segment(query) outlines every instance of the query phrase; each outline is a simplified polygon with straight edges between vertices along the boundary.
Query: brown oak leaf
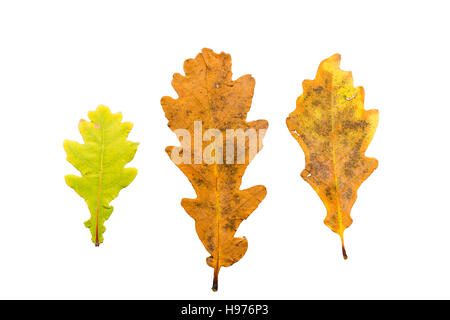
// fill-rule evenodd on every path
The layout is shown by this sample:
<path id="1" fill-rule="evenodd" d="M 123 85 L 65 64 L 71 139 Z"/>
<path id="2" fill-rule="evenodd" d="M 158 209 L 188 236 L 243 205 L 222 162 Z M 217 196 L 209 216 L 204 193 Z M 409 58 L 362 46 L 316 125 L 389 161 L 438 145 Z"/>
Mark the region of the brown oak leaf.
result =
<path id="1" fill-rule="evenodd" d="M 262 147 L 261 141 L 268 124 L 265 120 L 246 122 L 247 113 L 251 106 L 255 82 L 249 74 L 232 81 L 231 56 L 225 53 L 217 54 L 209 49 L 204 49 L 195 59 L 187 59 L 184 64 L 185 77 L 175 73 L 172 84 L 179 98 L 163 97 L 161 101 L 170 129 L 176 133 L 182 145 L 181 147 L 167 147 L 166 152 L 190 181 L 197 195 L 197 199 L 182 199 L 181 204 L 188 214 L 194 219 L 197 233 L 204 246 L 211 256 L 207 260 L 207 264 L 214 269 L 213 291 L 218 289 L 218 276 L 220 268 L 230 266 L 241 259 L 247 250 L 248 244 L 246 238 L 235 237 L 235 233 L 240 224 L 253 212 L 266 195 L 266 188 L 260 185 L 244 190 L 240 190 L 242 176 L 253 157 Z M 257 136 L 255 146 L 255 131 Z"/>

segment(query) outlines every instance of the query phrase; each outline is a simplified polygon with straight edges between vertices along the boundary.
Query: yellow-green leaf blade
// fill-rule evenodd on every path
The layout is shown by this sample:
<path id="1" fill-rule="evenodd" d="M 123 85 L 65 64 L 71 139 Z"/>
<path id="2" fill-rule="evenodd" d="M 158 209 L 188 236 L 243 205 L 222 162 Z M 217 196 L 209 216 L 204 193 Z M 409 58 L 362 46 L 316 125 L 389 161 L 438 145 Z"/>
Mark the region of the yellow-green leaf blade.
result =
<path id="1" fill-rule="evenodd" d="M 113 210 L 109 203 L 117 197 L 121 189 L 125 188 L 133 181 L 138 171 L 134 168 L 125 168 L 125 165 L 133 159 L 139 144 L 126 140 L 133 125 L 129 122 L 122 122 L 122 113 L 112 114 L 107 106 L 99 106 L 96 111 L 92 111 L 88 114 L 90 121 L 80 120 L 79 129 L 85 144 L 82 144 L 68 140 L 64 141 L 64 148 L 67 154 L 67 160 L 81 173 L 81 177 L 73 175 L 66 176 L 66 183 L 78 193 L 87 203 L 91 216 L 89 220 L 85 222 L 85 226 L 90 229 L 92 240 L 97 246 L 103 242 L 103 234 L 105 230 L 104 222 L 109 218 Z"/>

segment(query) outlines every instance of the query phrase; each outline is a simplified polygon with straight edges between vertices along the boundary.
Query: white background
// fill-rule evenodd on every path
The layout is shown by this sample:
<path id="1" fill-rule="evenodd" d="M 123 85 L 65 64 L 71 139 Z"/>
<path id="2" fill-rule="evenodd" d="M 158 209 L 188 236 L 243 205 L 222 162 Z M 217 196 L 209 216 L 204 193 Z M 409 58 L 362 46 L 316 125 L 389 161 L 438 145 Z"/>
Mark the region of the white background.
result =
<path id="1" fill-rule="evenodd" d="M 140 299 L 341 298 L 450 298 L 449 140 L 450 107 L 448 97 L 450 82 L 449 7 L 446 1 L 62 1 L 15 1 L 0 1 L 0 298 L 136 298 Z M 213 270 L 204 262 L 208 254 L 195 233 L 194 222 L 179 204 L 183 197 L 194 197 L 193 187 L 163 151 L 167 145 L 179 145 L 174 133 L 170 131 L 159 101 L 163 95 L 177 96 L 170 84 L 173 73 L 182 72 L 183 60 L 195 57 L 203 47 L 232 54 L 234 79 L 250 72 L 257 82 L 249 120 L 266 119 L 270 122 L 263 149 L 245 172 L 242 189 L 262 183 L 269 190 L 266 198 L 239 229 L 237 235 L 247 237 L 250 246 L 243 260 L 220 271 L 219 293 L 210 291 Z M 314 79 L 319 62 L 335 53 L 342 54 L 341 69 L 353 71 L 355 85 L 365 86 L 366 109 L 379 108 L 381 122 L 366 154 L 377 158 L 380 166 L 362 186 L 352 211 L 353 225 L 344 233 L 349 260 L 342 260 L 339 238 L 322 223 L 327 211 L 314 190 L 298 176 L 304 167 L 304 154 L 285 126 L 285 119 L 293 109 L 304 79 Z M 98 105 L 103 103 L 135 125 L 129 140 L 141 142 L 132 165 L 140 170 L 136 180 L 113 201 L 115 211 L 106 224 L 105 243 L 95 248 L 83 223 L 90 216 L 84 201 L 64 183 L 64 175 L 78 173 L 65 159 L 63 139 L 81 140 L 76 124 Z"/>

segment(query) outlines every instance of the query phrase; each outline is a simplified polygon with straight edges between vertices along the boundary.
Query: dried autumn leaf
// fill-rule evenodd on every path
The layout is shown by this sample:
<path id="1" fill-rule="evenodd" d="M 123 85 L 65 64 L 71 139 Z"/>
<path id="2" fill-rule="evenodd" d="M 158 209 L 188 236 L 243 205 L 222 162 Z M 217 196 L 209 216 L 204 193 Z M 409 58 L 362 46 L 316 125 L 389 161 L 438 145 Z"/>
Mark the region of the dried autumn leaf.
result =
<path id="1" fill-rule="evenodd" d="M 79 129 L 84 141 L 84 144 L 66 140 L 63 145 L 67 155 L 67 160 L 81 173 L 82 177 L 71 175 L 65 177 L 66 183 L 85 199 L 91 214 L 91 218 L 85 222 L 85 226 L 90 229 L 92 240 L 96 246 L 103 242 L 104 222 L 109 218 L 113 211 L 113 207 L 108 204 L 119 195 L 120 190 L 126 187 L 133 181 L 138 171 L 134 168 L 125 168 L 125 165 L 133 159 L 139 144 L 126 140 L 133 126 L 130 122 L 121 123 L 122 119 L 122 113 L 111 114 L 108 107 L 100 105 L 95 112 L 89 112 L 88 116 L 91 122 L 80 120 Z"/>
<path id="2" fill-rule="evenodd" d="M 244 190 L 239 190 L 244 172 L 252 159 L 249 149 L 249 137 L 246 138 L 245 148 L 239 152 L 238 148 L 227 148 L 227 155 L 222 152 L 223 141 L 218 140 L 217 135 L 226 134 L 226 145 L 233 143 L 238 139 L 225 133 L 231 129 L 254 130 L 259 133 L 260 141 L 269 124 L 264 120 L 246 122 L 247 113 L 251 106 L 255 83 L 254 79 L 248 74 L 232 82 L 231 61 L 230 55 L 224 53 L 216 54 L 210 49 L 205 49 L 194 59 L 187 59 L 184 64 L 185 77 L 175 73 L 172 84 L 179 97 L 175 100 L 169 97 L 163 97 L 161 103 L 168 121 L 168 126 L 179 135 L 178 130 L 183 129 L 187 131 L 188 137 L 178 137 L 183 147 L 181 153 L 185 160 L 181 162 L 173 160 L 190 181 L 197 195 L 197 199 L 182 199 L 182 206 L 191 217 L 195 219 L 196 231 L 205 248 L 211 255 L 207 260 L 207 264 L 214 269 L 213 291 L 218 289 L 218 276 L 220 268 L 230 266 L 242 258 L 248 247 L 247 239 L 234 237 L 237 228 L 256 208 L 266 195 L 266 188 L 260 185 Z M 199 125 L 207 132 L 214 132 L 214 141 L 207 147 L 197 140 Z M 169 147 L 165 151 L 171 156 L 181 148 Z M 201 156 L 210 153 L 214 158 L 214 162 Z M 193 152 L 188 155 L 186 146 L 193 146 Z M 244 154 L 246 158 L 240 163 L 236 160 Z M 256 153 L 263 146 L 258 142 Z"/>
<path id="3" fill-rule="evenodd" d="M 344 244 L 344 230 L 351 225 L 350 211 L 357 197 L 357 191 L 362 182 L 368 178 L 378 165 L 378 160 L 365 157 L 365 152 L 374 135 L 378 122 L 378 110 L 373 109 L 368 111 L 364 110 L 364 89 L 360 87 L 354 88 L 352 74 L 339 69 L 340 55 L 336 54 L 320 63 L 315 80 L 304 80 L 303 85 L 303 93 L 297 100 L 297 106 L 287 119 L 287 125 L 291 133 L 298 142 L 305 153 L 305 168 L 301 175 L 313 188 L 317 192 L 327 209 L 327 215 L 324 221 L 328 227 L 339 235 L 341 239 L 343 256 L 347 259 Z"/>

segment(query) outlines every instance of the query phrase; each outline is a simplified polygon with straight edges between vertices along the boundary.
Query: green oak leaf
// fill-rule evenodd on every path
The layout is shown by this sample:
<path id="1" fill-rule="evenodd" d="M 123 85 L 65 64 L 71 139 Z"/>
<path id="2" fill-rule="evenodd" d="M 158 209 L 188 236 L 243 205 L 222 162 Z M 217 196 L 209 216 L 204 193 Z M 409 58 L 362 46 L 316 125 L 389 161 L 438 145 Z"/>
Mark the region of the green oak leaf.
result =
<path id="1" fill-rule="evenodd" d="M 79 129 L 84 141 L 84 144 L 66 140 L 63 145 L 67 155 L 67 159 L 83 176 L 67 175 L 65 178 L 67 185 L 74 189 L 86 202 L 90 211 L 91 217 L 84 225 L 91 230 L 92 240 L 96 246 L 103 242 L 103 234 L 105 230 L 104 223 L 111 215 L 113 208 L 109 203 L 118 196 L 120 190 L 126 187 L 133 181 L 138 171 L 134 168 L 125 168 L 125 165 L 133 159 L 139 144 L 126 140 L 133 126 L 131 122 L 122 122 L 122 113 L 112 114 L 107 106 L 100 105 L 95 112 L 91 111 L 88 115 L 91 122 L 80 120 Z"/>

